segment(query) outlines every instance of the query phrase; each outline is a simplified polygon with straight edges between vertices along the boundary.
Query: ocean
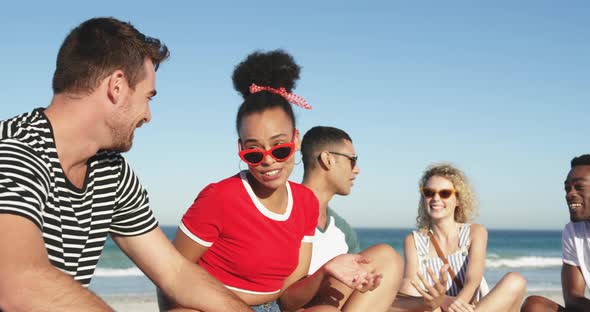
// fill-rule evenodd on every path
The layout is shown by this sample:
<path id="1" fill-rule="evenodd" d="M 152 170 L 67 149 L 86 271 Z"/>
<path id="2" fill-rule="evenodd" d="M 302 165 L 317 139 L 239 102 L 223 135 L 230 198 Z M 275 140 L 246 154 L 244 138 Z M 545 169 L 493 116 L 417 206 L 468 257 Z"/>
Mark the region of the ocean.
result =
<path id="1" fill-rule="evenodd" d="M 489 231 L 485 276 L 491 288 L 505 273 L 513 271 L 521 273 L 528 281 L 527 290 L 533 292 L 560 291 L 561 247 L 561 231 L 555 230 L 493 230 Z M 148 278 L 121 252 L 113 241 L 108 239 L 90 287 L 93 291 L 102 296 L 115 295 L 144 295 L 154 293 L 155 288 Z M 358 228 L 357 231 L 362 249 L 378 243 L 387 243 L 403 255 L 403 239 L 412 230 L 408 229 L 374 229 Z M 169 239 L 173 238 L 176 232 L 176 226 L 163 226 L 162 229 Z"/>

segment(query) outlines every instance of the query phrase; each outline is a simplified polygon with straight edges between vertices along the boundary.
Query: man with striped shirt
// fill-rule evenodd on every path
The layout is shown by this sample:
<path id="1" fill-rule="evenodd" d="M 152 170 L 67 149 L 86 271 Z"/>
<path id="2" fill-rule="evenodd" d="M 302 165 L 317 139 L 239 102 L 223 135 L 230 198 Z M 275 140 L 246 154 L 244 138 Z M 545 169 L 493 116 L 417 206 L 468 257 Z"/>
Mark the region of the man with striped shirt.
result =
<path id="1" fill-rule="evenodd" d="M 131 149 L 134 130 L 150 120 L 149 100 L 155 95 L 155 70 L 169 55 L 168 48 L 156 39 L 145 36 L 131 25 L 112 18 L 96 18 L 83 22 L 68 35 L 60 48 L 53 80 L 54 95 L 49 106 L 0 122 L 0 310 L 47 311 L 111 311 L 109 307 L 87 288 L 91 280 L 108 234 L 118 245 L 160 289 L 181 306 L 207 311 L 249 311 L 248 307 L 201 268 L 185 260 L 173 247 L 160 229 L 149 207 L 148 196 L 130 166 L 120 154 Z"/>

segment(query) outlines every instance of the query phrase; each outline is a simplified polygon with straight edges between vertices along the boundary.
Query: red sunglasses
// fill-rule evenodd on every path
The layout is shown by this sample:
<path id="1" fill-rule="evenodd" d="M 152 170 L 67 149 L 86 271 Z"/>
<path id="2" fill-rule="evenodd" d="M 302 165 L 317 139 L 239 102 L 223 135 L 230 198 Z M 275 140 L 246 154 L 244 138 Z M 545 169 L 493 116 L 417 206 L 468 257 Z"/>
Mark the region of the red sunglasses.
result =
<path id="1" fill-rule="evenodd" d="M 295 146 L 294 141 L 295 137 L 295 133 L 294 133 L 292 141 L 287 143 L 282 143 L 274 146 L 267 150 L 255 149 L 242 149 L 241 143 L 238 143 L 239 151 L 239 156 L 243 161 L 252 166 L 257 166 L 261 164 L 267 155 L 269 155 L 274 159 L 279 162 L 285 161 L 292 156 L 295 150 Z"/>

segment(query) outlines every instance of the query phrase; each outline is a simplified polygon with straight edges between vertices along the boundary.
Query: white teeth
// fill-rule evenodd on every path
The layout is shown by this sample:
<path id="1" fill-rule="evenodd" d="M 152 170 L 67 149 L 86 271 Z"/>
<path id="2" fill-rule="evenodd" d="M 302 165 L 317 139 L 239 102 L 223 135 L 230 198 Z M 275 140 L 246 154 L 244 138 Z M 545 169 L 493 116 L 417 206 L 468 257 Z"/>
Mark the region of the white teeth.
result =
<path id="1" fill-rule="evenodd" d="M 575 209 L 580 207 L 583 205 L 579 203 L 571 203 L 570 205 L 569 203 L 569 208 L 571 209 Z"/>
<path id="2" fill-rule="evenodd" d="M 269 171 L 265 173 L 263 174 L 267 176 L 272 176 L 277 174 L 280 171 L 278 170 L 272 170 L 274 171 Z"/>

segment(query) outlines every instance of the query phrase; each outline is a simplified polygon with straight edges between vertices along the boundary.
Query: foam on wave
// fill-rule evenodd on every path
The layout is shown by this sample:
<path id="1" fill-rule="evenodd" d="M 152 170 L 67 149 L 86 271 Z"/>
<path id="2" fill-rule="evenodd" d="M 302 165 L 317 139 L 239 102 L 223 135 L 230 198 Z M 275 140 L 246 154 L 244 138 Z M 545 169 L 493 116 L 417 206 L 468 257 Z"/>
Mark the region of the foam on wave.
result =
<path id="1" fill-rule="evenodd" d="M 559 257 L 546 257 L 528 256 L 523 257 L 511 258 L 488 258 L 486 261 L 486 268 L 497 268 L 501 267 L 516 268 L 530 267 L 533 268 L 560 267 L 562 264 L 562 259 Z"/>
<path id="2" fill-rule="evenodd" d="M 106 277 L 113 277 L 136 276 L 142 276 L 144 275 L 142 271 L 138 268 L 137 267 L 134 267 L 130 268 L 115 269 L 111 268 L 97 268 L 95 271 L 95 276 Z"/>

